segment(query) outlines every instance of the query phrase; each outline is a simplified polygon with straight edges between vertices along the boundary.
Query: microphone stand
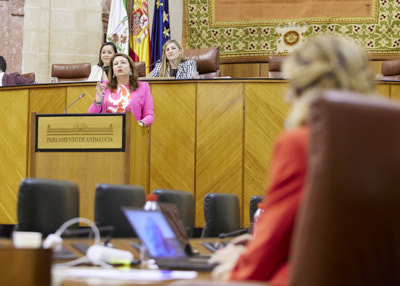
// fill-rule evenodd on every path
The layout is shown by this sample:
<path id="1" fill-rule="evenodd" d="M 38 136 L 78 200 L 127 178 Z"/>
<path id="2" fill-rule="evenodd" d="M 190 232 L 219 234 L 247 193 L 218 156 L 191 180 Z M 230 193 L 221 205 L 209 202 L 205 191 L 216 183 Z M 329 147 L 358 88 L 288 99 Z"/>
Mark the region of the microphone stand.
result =
<path id="1" fill-rule="evenodd" d="M 64 114 L 66 114 L 68 109 L 73 105 L 79 100 L 85 96 L 85 93 L 82 94 L 69 105 L 67 107 L 64 111 Z"/>
<path id="2" fill-rule="evenodd" d="M 156 64 L 161 62 L 161 59 L 159 59 L 159 60 L 143 68 L 139 70 L 138 69 L 138 73 L 142 72 L 144 70 L 148 70 L 146 69 L 154 66 L 156 65 Z"/>

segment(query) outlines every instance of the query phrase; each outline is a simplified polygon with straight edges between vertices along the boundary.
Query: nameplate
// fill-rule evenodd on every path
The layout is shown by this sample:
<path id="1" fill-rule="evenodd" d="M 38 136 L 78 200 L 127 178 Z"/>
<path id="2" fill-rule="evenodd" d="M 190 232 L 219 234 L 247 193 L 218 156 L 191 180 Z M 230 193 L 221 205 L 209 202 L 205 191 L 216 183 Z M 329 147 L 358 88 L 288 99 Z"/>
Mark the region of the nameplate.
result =
<path id="1" fill-rule="evenodd" d="M 125 147 L 125 114 L 38 114 L 36 117 L 36 152 L 45 151 L 124 151 Z"/>

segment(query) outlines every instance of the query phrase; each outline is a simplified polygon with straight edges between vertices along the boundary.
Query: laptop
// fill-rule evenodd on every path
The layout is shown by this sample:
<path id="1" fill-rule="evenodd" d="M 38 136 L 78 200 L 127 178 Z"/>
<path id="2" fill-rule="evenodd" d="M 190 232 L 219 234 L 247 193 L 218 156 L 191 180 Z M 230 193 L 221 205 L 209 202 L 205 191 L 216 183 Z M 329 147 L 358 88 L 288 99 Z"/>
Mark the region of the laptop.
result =
<path id="1" fill-rule="evenodd" d="M 142 242 L 146 247 L 150 257 L 154 259 L 159 267 L 163 269 L 181 269 L 192 270 L 211 271 L 216 265 L 208 264 L 209 256 L 188 256 L 167 221 L 161 212 L 157 211 L 145 211 L 141 209 L 126 207 L 122 207 L 122 209 L 129 222 Z"/>

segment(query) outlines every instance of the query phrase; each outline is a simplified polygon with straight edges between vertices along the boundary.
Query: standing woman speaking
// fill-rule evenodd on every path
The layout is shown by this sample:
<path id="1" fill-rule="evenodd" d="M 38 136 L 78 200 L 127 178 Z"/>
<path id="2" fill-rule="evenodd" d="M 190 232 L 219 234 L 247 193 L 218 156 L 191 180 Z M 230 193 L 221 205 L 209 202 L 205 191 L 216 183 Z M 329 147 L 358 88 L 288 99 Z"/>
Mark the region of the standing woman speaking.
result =
<path id="1" fill-rule="evenodd" d="M 164 44 L 162 54 L 162 59 L 160 63 L 157 63 L 153 70 L 146 77 L 173 77 L 177 79 L 189 79 L 193 78 L 197 76 L 197 66 L 196 61 L 189 59 L 184 58 L 184 51 L 182 46 L 177 40 L 171 39 L 173 40 L 169 40 Z"/>
<path id="2" fill-rule="evenodd" d="M 125 54 L 117 53 L 111 61 L 110 70 L 108 77 L 108 81 L 98 82 L 96 88 L 97 92 L 94 101 L 89 108 L 89 113 L 125 113 L 126 111 L 130 111 L 141 126 L 148 126 L 154 121 L 154 112 L 153 101 L 149 86 L 147 82 L 139 82 L 136 68 L 131 58 Z"/>

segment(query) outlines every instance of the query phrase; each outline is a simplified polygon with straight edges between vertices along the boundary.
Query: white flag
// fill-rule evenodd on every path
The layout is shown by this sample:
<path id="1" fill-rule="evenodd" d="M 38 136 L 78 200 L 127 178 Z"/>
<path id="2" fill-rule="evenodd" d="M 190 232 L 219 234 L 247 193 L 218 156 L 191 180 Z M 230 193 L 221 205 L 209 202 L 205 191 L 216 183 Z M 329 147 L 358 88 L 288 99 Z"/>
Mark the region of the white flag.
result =
<path id="1" fill-rule="evenodd" d="M 125 8 L 122 0 L 112 0 L 111 5 L 108 25 L 107 34 L 107 41 L 112 42 L 117 46 L 118 52 L 123 53 L 129 55 L 129 29 L 127 12 Z"/>

